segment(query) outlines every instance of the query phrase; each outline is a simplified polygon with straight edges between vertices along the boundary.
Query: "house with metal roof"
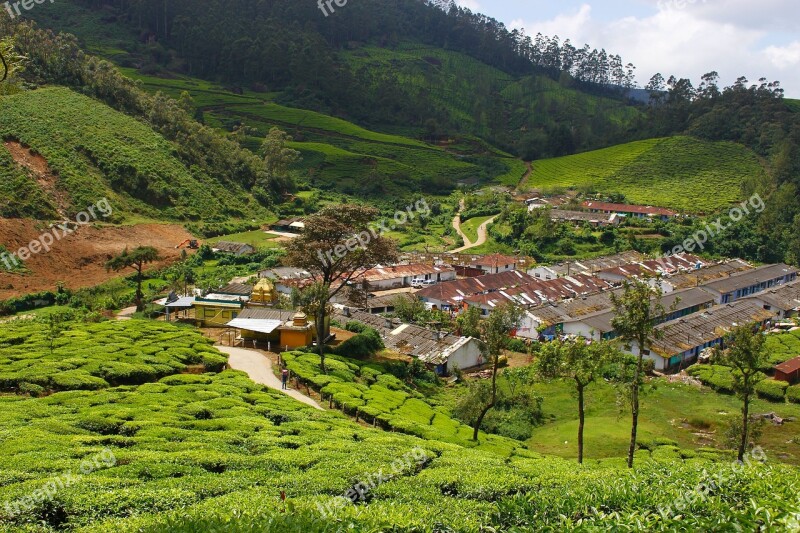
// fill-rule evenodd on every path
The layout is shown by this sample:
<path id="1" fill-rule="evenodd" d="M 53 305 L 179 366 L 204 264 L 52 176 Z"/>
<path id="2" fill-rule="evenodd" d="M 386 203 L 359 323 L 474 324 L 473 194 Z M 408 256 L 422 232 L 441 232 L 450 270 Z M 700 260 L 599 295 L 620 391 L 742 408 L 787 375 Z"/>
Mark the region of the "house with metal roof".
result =
<path id="1" fill-rule="evenodd" d="M 753 269 L 752 265 L 740 259 L 732 259 L 687 272 L 679 273 L 663 280 L 663 285 L 667 286 L 665 290 L 670 291 L 684 289 L 703 285 L 710 282 L 725 278 L 738 273 Z"/>
<path id="2" fill-rule="evenodd" d="M 782 319 L 797 316 L 800 311 L 800 279 L 756 294 L 747 298 L 752 299 L 762 304 L 764 309 L 778 313 L 778 318 Z"/>
<path id="3" fill-rule="evenodd" d="M 753 300 L 743 300 L 732 303 L 721 305 L 675 320 L 658 325 L 660 336 L 644 354 L 646 358 L 654 361 L 656 370 L 663 371 L 685 367 L 694 362 L 705 349 L 722 344 L 726 335 L 737 326 L 751 324 L 763 325 L 775 318 L 774 313 L 766 310 Z M 630 350 L 635 356 L 639 353 L 638 346 L 634 342 Z"/>
<path id="4" fill-rule="evenodd" d="M 335 311 L 335 319 L 345 325 L 350 322 L 360 322 L 378 331 L 387 349 L 416 358 L 430 366 L 440 375 L 446 375 L 452 372 L 455 368 L 466 369 L 482 365 L 485 361 L 482 354 L 480 342 L 474 338 L 457 336 L 411 324 L 407 324 L 400 321 L 345 308 Z"/>
<path id="5" fill-rule="evenodd" d="M 749 296 L 760 293 L 766 290 L 795 281 L 797 277 L 798 269 L 784 264 L 777 264 L 773 265 L 767 265 L 750 270 L 733 274 L 728 277 L 708 283 L 702 286 L 715 294 L 717 303 L 722 304 L 730 303 Z"/>

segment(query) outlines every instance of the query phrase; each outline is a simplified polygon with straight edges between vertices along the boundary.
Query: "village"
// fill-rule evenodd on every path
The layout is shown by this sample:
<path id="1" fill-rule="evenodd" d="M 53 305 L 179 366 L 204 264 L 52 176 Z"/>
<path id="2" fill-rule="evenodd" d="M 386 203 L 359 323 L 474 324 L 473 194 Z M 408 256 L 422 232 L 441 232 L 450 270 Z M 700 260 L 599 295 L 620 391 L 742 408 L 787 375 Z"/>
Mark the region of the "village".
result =
<path id="1" fill-rule="evenodd" d="M 402 299 L 422 302 L 428 310 L 442 311 L 454 319 L 470 309 L 477 309 L 484 320 L 498 306 L 512 302 L 523 310 L 522 320 L 508 335 L 526 344 L 578 337 L 592 341 L 615 340 L 613 298 L 622 294 L 626 282 L 643 279 L 658 286 L 666 313 L 656 319 L 658 337 L 643 355 L 657 373 L 677 373 L 704 359 L 709 349 L 721 345 L 730 331 L 740 324 L 757 324 L 764 330 L 782 331 L 799 327 L 793 320 L 800 310 L 800 270 L 784 264 L 756 266 L 739 259 L 712 261 L 686 253 L 653 260 L 633 250 L 609 256 L 542 266 L 529 257 L 498 255 L 404 253 L 395 264 L 377 265 L 359 271 L 331 301 L 332 311 L 325 326 L 326 343 L 350 336 L 344 327 L 354 320 L 378 331 L 388 351 L 420 361 L 443 377 L 457 370 L 478 371 L 488 363 L 478 340 L 434 325 L 404 323 L 393 312 Z M 162 305 L 167 320 L 176 319 L 214 330 L 219 342 L 278 353 L 312 346 L 318 341 L 313 316 L 280 304 L 315 283 L 313 273 L 287 264 L 259 272 L 249 280 L 242 279 L 206 294 L 172 295 L 155 303 Z M 217 253 L 252 254 L 253 246 L 228 242 L 215 245 Z M 798 381 L 799 358 L 782 364 L 775 372 L 789 374 L 789 383 Z M 305 228 L 300 219 L 279 221 L 274 227 L 296 235 Z M 619 345 L 630 354 L 639 355 L 638 346 Z M 634 206 L 626 208 L 627 214 L 644 211 Z M 616 212 L 620 207 L 591 206 Z M 658 212 L 646 216 L 673 216 Z"/>

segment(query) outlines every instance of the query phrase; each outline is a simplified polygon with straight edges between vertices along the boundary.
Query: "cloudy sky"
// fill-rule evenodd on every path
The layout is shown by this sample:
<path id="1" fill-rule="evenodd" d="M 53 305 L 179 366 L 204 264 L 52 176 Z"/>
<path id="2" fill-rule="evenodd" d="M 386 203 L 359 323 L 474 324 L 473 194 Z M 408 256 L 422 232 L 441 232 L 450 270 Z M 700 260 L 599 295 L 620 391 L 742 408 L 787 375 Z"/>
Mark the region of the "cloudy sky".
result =
<path id="1" fill-rule="evenodd" d="M 495 18 L 514 28 L 524 28 L 531 37 L 540 32 L 549 36 L 557 35 L 563 40 L 570 38 L 575 45 L 587 43 L 596 48 L 604 48 L 610 53 L 619 53 L 624 61 L 636 64 L 640 84 L 644 85 L 653 73 L 660 72 L 666 76 L 690 77 L 696 86 L 701 75 L 712 70 L 719 71 L 723 85 L 729 85 L 741 74 L 753 82 L 762 77 L 781 81 L 788 97 L 800 98 L 800 0 L 602 0 L 559 0 L 455 0 L 461 5 Z"/>

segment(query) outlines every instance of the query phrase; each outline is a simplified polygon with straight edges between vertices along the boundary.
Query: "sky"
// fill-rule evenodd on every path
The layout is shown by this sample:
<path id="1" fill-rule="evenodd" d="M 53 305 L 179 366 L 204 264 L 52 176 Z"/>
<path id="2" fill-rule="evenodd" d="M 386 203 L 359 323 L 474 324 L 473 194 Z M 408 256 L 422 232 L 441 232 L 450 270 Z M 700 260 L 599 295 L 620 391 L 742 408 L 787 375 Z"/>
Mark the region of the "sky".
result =
<path id="1" fill-rule="evenodd" d="M 722 85 L 730 85 L 740 76 L 746 76 L 753 84 L 761 77 L 780 81 L 787 97 L 800 98 L 800 0 L 602 0 L 508 0 L 455 0 L 458 4 L 502 21 L 510 28 L 524 29 L 528 35 L 534 36 L 538 33 L 570 40 L 579 47 L 587 43 L 594 48 L 605 48 L 607 52 L 621 55 L 624 62 L 636 65 L 639 85 L 644 86 L 652 75 L 660 71 L 666 79 L 671 75 L 691 78 L 696 87 L 702 74 L 716 70 L 720 75 Z"/>

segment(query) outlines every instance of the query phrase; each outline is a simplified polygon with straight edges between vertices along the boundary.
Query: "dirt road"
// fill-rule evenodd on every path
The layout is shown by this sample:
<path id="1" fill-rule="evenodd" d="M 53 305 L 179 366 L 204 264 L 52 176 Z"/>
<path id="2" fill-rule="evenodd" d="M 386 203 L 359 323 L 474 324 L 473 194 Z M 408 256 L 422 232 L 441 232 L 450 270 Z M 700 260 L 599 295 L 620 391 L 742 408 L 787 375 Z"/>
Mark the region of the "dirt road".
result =
<path id="1" fill-rule="evenodd" d="M 498 215 L 486 221 L 478 227 L 478 238 L 476 242 L 472 243 L 462 231 L 460 225 L 460 215 L 456 215 L 453 221 L 453 226 L 459 235 L 463 238 L 465 245 L 459 248 L 453 250 L 449 253 L 461 253 L 482 245 L 488 240 L 488 226 L 494 222 Z"/>
<path id="2" fill-rule="evenodd" d="M 229 355 L 229 364 L 233 369 L 246 372 L 253 381 L 279 391 L 303 403 L 319 410 L 323 410 L 317 402 L 296 390 L 282 390 L 280 379 L 273 374 L 272 367 L 272 363 L 270 359 L 258 351 L 247 349 L 223 346 L 215 346 L 221 351 Z"/>

